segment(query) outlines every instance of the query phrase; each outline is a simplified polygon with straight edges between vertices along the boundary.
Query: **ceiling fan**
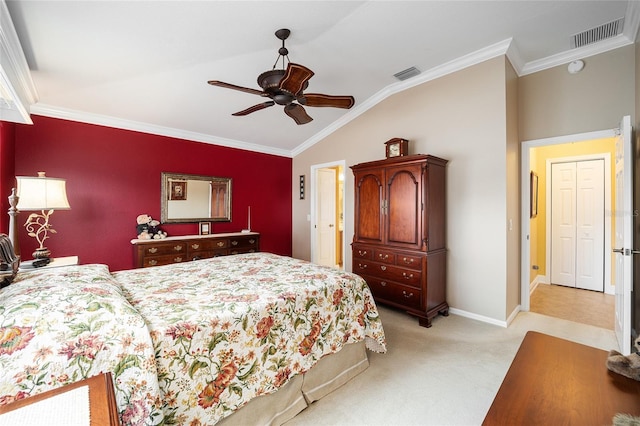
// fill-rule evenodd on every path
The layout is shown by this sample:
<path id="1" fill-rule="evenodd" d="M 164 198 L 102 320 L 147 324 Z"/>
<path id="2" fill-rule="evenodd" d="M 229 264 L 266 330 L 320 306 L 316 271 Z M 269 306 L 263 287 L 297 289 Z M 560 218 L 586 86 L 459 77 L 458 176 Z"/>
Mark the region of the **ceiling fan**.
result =
<path id="1" fill-rule="evenodd" d="M 288 50 L 285 46 L 285 41 L 290 35 L 290 29 L 281 29 L 275 32 L 276 37 L 282 41 L 282 46 L 278 51 L 278 56 L 272 70 L 267 71 L 259 75 L 257 81 L 263 91 L 214 80 L 207 81 L 211 85 L 236 90 L 269 98 L 270 100 L 250 107 L 246 109 L 232 114 L 234 116 L 243 116 L 272 106 L 276 104 L 284 106 L 284 112 L 299 125 L 308 123 L 313 120 L 307 113 L 303 106 L 314 107 L 329 107 L 349 109 L 355 104 L 354 96 L 344 96 L 313 93 L 302 93 L 308 86 L 309 79 L 314 75 L 313 71 L 302 65 L 289 62 Z M 282 57 L 282 69 L 275 69 L 278 62 Z M 285 57 L 288 63 L 285 70 Z"/>

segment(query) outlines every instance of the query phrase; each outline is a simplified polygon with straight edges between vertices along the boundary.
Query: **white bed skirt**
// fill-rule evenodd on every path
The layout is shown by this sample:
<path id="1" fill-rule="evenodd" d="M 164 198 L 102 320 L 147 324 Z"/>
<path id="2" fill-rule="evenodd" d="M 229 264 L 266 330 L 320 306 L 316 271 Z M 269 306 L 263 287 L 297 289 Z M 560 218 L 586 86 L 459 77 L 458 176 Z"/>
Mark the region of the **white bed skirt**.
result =
<path id="1" fill-rule="evenodd" d="M 369 364 L 364 342 L 347 345 L 338 352 L 323 358 L 312 368 L 302 376 L 295 376 L 275 393 L 261 396 L 252 400 L 243 407 L 230 416 L 217 423 L 222 426 L 239 425 L 280 425 L 291 419 L 313 402 L 320 399 L 344 384 L 368 368 Z"/>

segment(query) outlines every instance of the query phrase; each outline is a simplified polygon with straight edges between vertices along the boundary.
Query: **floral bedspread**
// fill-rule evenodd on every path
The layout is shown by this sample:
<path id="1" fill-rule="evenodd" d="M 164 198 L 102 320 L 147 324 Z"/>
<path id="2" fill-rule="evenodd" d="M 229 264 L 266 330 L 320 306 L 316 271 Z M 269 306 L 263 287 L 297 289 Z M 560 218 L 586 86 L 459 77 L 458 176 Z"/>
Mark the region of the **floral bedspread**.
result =
<path id="1" fill-rule="evenodd" d="M 105 265 L 82 265 L 31 272 L 20 272 L 12 284 L 0 291 L 0 404 L 5 404 L 105 372 L 112 372 L 119 414 L 123 425 L 147 425 L 158 424 L 162 421 L 163 415 L 152 342 L 144 320 L 126 300 Z"/>
<path id="2" fill-rule="evenodd" d="M 364 280 L 354 274 L 268 253 L 251 253 L 143 269 L 121 271 L 113 274 L 128 299 L 147 321 L 155 348 L 160 389 L 163 394 L 165 420 L 169 423 L 184 424 L 214 424 L 257 396 L 274 392 L 292 377 L 308 370 L 323 356 L 340 350 L 343 345 L 364 340 L 369 349 L 380 352 L 386 351 L 384 332 L 371 293 Z"/>

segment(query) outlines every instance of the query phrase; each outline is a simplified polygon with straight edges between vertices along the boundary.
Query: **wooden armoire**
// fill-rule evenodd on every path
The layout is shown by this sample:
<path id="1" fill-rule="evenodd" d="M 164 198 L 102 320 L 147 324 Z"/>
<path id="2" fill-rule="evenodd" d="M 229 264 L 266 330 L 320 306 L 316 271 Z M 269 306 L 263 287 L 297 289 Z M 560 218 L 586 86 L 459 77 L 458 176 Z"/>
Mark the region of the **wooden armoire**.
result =
<path id="1" fill-rule="evenodd" d="M 446 301 L 446 227 L 445 172 L 447 160 L 428 155 L 411 155 L 364 163 L 352 166 L 355 180 L 355 230 L 352 244 L 353 272 L 363 277 L 367 282 L 377 302 L 400 308 L 418 317 L 420 326 L 430 327 L 432 318 L 439 314 L 447 316 L 449 307 Z"/>

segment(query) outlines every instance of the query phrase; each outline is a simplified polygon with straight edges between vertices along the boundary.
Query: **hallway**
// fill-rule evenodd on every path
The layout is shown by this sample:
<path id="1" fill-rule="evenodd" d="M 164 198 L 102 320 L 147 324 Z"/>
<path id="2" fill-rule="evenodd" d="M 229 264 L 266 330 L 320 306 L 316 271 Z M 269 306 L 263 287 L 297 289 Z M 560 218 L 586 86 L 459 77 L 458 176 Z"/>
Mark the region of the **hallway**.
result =
<path id="1" fill-rule="evenodd" d="M 531 295 L 530 310 L 543 315 L 559 318 L 607 329 L 614 330 L 615 312 L 615 296 L 603 293 L 555 285 L 539 284 Z"/>

